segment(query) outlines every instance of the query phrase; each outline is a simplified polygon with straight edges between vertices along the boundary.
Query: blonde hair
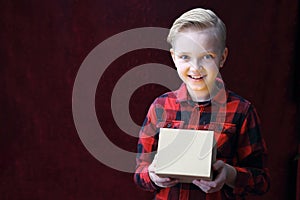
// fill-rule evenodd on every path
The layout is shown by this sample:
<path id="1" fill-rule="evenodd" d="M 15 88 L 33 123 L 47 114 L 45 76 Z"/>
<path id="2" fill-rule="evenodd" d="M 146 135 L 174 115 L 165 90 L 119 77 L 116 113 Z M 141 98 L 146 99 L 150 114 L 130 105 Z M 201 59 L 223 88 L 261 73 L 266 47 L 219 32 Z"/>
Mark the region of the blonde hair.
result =
<path id="1" fill-rule="evenodd" d="M 222 48 L 224 49 L 226 45 L 226 27 L 224 23 L 222 21 L 213 11 L 205 9 L 200 8 L 196 8 L 184 13 L 177 19 L 176 19 L 171 28 L 169 32 L 169 34 L 167 38 L 168 43 L 169 43 L 173 46 L 174 39 L 177 33 L 181 32 L 182 31 L 187 28 L 195 28 L 201 30 L 214 27 L 217 31 L 216 32 L 218 39 L 220 39 L 220 43 Z"/>

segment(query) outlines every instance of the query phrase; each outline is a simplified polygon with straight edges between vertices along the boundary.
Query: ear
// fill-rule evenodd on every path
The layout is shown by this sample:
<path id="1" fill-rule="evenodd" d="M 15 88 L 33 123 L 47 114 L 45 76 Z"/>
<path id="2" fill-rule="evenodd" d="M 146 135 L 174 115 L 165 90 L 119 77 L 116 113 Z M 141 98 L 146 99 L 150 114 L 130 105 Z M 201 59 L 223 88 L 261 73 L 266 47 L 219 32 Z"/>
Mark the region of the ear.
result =
<path id="1" fill-rule="evenodd" d="M 220 62 L 220 68 L 222 68 L 225 62 L 228 55 L 228 48 L 225 48 L 222 54 Z"/>

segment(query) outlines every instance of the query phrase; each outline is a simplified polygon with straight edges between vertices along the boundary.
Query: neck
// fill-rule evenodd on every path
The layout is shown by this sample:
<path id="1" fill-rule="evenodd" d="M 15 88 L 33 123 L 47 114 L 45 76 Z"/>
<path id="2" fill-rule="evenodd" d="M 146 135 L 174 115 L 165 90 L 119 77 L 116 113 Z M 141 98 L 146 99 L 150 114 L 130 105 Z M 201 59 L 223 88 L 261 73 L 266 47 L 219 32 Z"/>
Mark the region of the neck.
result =
<path id="1" fill-rule="evenodd" d="M 188 92 L 190 96 L 194 102 L 200 102 L 209 101 L 211 98 L 209 92 L 197 91 L 192 91 L 188 88 L 187 87 L 188 91 Z"/>

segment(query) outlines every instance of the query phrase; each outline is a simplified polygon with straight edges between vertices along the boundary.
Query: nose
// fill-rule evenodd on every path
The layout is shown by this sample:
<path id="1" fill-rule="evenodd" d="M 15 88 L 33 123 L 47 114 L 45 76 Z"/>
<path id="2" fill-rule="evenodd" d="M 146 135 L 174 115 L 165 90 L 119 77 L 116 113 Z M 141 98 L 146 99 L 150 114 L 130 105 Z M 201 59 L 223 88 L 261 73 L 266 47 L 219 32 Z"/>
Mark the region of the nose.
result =
<path id="1" fill-rule="evenodd" d="M 202 62 L 199 60 L 195 60 L 191 62 L 190 61 L 190 66 L 195 70 L 201 70 L 203 67 Z"/>

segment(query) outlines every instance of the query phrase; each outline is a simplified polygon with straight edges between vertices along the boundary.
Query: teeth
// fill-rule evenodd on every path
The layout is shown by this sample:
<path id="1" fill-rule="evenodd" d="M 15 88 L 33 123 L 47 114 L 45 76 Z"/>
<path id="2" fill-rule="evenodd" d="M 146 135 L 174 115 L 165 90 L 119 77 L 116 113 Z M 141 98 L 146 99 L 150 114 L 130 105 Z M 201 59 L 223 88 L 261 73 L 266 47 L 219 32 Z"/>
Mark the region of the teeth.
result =
<path id="1" fill-rule="evenodd" d="M 191 78 L 196 79 L 198 79 L 202 77 L 200 76 L 192 76 L 191 74 Z"/>

